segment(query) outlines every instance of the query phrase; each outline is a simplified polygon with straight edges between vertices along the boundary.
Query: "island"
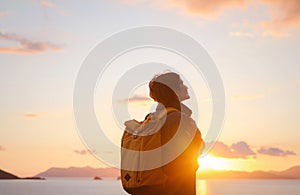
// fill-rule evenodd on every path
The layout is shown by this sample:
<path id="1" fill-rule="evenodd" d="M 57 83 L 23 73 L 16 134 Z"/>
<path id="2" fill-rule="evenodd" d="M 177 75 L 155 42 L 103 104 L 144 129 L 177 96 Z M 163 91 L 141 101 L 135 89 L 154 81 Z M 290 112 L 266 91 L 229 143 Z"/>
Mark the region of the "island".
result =
<path id="1" fill-rule="evenodd" d="M 0 179 L 21 179 L 17 176 L 7 172 L 0 169 Z"/>
<path id="2" fill-rule="evenodd" d="M 35 180 L 45 180 L 45 178 L 39 177 L 24 177 L 24 178 L 16 176 L 16 175 L 10 173 L 0 169 L 0 179 L 6 179 L 4 180 L 11 179 L 20 179 Z"/>
<path id="3" fill-rule="evenodd" d="M 95 175 L 94 180 L 102 180 L 102 178 L 97 176 L 96 177 Z"/>

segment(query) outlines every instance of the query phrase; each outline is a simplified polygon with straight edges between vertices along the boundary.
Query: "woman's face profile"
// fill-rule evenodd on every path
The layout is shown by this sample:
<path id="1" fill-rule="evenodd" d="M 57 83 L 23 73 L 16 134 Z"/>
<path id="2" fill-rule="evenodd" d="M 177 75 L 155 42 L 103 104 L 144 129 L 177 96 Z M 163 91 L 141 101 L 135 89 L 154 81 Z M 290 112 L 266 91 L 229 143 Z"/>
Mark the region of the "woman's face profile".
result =
<path id="1" fill-rule="evenodd" d="M 184 84 L 182 80 L 180 78 L 179 86 L 179 90 L 176 91 L 176 93 L 179 99 L 179 101 L 182 101 L 190 98 L 190 97 L 187 90 L 188 90 L 188 87 L 185 85 Z"/>

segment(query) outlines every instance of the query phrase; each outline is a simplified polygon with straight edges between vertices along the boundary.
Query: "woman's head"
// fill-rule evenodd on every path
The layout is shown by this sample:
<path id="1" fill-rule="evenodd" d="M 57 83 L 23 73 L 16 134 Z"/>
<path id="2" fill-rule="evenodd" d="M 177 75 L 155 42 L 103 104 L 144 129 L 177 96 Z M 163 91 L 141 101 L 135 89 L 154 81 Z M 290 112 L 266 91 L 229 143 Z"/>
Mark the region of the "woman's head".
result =
<path id="1" fill-rule="evenodd" d="M 189 99 L 189 94 L 188 96 L 187 88 L 183 83 L 179 75 L 173 72 L 169 72 L 167 73 L 166 73 L 154 76 L 152 80 L 149 82 L 150 96 L 150 97 L 156 101 L 165 105 L 166 106 L 172 105 L 177 103 L 177 104 L 184 100 Z"/>

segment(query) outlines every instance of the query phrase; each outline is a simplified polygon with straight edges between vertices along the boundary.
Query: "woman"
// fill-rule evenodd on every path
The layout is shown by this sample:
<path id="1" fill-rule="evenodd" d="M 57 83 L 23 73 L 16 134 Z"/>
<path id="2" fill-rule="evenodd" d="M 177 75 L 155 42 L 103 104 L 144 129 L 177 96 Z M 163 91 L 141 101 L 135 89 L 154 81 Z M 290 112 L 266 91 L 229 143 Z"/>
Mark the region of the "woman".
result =
<path id="1" fill-rule="evenodd" d="M 160 103 L 157 108 L 157 112 L 162 109 L 171 107 L 176 109 L 181 112 L 173 112 L 167 115 L 166 121 L 160 130 L 161 134 L 162 144 L 165 144 L 169 142 L 180 128 L 181 127 L 185 127 L 185 132 L 189 129 L 195 129 L 190 143 L 179 156 L 164 166 L 163 167 L 163 172 L 167 175 L 167 179 L 163 194 L 178 195 L 196 195 L 196 172 L 198 167 L 197 160 L 201 150 L 204 146 L 200 131 L 199 131 L 194 122 L 190 117 L 192 112 L 188 107 L 181 103 L 183 101 L 190 98 L 187 90 L 188 88 L 183 83 L 178 74 L 172 72 L 168 72 L 154 77 L 149 83 L 150 97 L 159 103 Z M 168 152 L 163 150 L 163 157 L 168 158 Z M 175 145 L 181 146 L 181 142 Z"/>
<path id="2" fill-rule="evenodd" d="M 184 85 L 178 74 L 172 72 L 168 72 L 154 77 L 149 83 L 150 97 L 159 103 L 155 112 L 147 115 L 144 121 L 140 122 L 133 120 L 125 121 L 126 129 L 122 138 L 122 147 L 126 145 L 126 142 L 131 143 L 131 137 L 135 136 L 135 143 L 142 143 L 141 145 L 137 145 L 140 151 L 150 151 L 157 148 L 161 148 L 160 152 L 155 158 L 144 160 L 142 164 L 140 156 L 135 160 L 133 160 L 136 156 L 126 158 L 125 155 L 129 153 L 124 152 L 123 159 L 128 159 L 123 161 L 123 165 L 134 165 L 134 162 L 138 162 L 136 166 L 148 167 L 145 165 L 149 162 L 162 162 L 160 167 L 154 169 L 142 171 L 129 171 L 122 167 L 122 181 L 124 189 L 130 194 L 137 195 L 192 195 L 196 195 L 196 171 L 198 167 L 197 161 L 203 142 L 200 132 L 194 122 L 190 117 L 192 111 L 181 102 L 190 98 L 187 91 L 188 88 Z M 124 148 L 135 150 L 136 144 L 132 149 L 129 144 Z"/>

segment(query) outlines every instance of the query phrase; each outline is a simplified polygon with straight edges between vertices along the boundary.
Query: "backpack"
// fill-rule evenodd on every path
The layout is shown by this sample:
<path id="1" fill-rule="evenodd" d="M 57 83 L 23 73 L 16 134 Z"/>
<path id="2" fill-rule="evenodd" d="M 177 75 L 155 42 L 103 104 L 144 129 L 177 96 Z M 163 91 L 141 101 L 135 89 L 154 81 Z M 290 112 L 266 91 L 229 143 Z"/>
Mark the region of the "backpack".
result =
<path id="1" fill-rule="evenodd" d="M 171 112 L 178 111 L 177 109 L 171 107 L 167 107 L 165 111 L 160 113 L 156 114 L 151 113 L 146 116 L 144 121 L 140 122 L 132 120 L 125 122 L 126 128 L 123 134 L 121 141 L 121 180 L 124 190 L 130 194 L 137 191 L 141 192 L 141 190 L 148 188 L 146 187 L 154 188 L 158 186 L 163 186 L 166 181 L 167 177 L 164 173 L 161 167 L 154 168 L 148 169 L 149 168 L 144 169 L 143 152 L 155 149 L 158 151 L 152 159 L 155 158 L 155 161 L 162 161 L 162 153 L 160 147 L 162 146 L 161 137 L 161 133 L 160 129 L 165 121 L 167 115 Z"/>

